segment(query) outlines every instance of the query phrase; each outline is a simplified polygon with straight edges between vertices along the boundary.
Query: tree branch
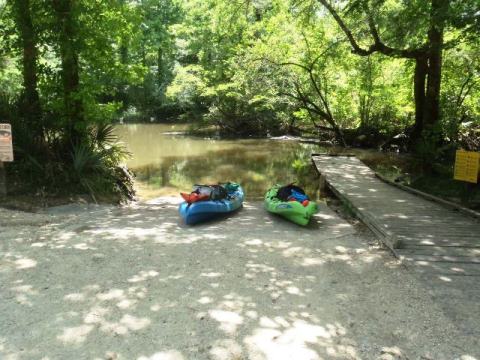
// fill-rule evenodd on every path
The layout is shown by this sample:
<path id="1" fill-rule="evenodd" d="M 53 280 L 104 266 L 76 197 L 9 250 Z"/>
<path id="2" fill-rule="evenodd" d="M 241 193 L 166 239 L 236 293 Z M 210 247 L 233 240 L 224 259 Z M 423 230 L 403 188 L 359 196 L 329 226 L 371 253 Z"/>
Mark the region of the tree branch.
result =
<path id="1" fill-rule="evenodd" d="M 425 55 L 427 50 L 427 45 L 422 45 L 421 47 L 412 49 L 398 49 L 388 46 L 381 41 L 377 28 L 376 28 L 372 13 L 368 7 L 367 1 L 364 2 L 364 10 L 366 14 L 370 32 L 375 42 L 366 49 L 363 48 L 359 45 L 351 31 L 347 26 L 336 10 L 331 6 L 327 0 L 318 0 L 328 11 L 333 17 L 344 33 L 347 37 L 352 47 L 352 52 L 361 56 L 368 56 L 375 52 L 379 52 L 390 57 L 409 58 L 417 58 Z"/>
<path id="2" fill-rule="evenodd" d="M 344 33 L 347 37 L 353 49 L 353 52 L 359 55 L 364 56 L 369 55 L 375 51 L 372 46 L 368 49 L 364 49 L 359 46 L 355 38 L 350 30 L 346 25 L 335 9 L 325 0 L 318 0 L 329 12 L 333 17 Z"/>

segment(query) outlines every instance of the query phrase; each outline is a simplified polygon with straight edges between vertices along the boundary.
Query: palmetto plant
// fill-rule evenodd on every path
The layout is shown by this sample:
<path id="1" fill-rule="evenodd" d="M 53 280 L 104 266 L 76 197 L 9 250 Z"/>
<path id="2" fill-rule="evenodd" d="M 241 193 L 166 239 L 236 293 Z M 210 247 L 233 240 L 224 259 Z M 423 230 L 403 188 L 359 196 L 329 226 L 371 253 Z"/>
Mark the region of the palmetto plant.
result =
<path id="1" fill-rule="evenodd" d="M 89 130 L 91 134 L 93 143 L 100 147 L 104 147 L 110 145 L 116 144 L 118 142 L 118 138 L 115 132 L 114 126 L 110 124 L 102 124 L 93 127 Z"/>
<path id="2" fill-rule="evenodd" d="M 130 154 L 118 143 L 118 139 L 114 132 L 114 127 L 110 125 L 101 125 L 89 128 L 90 137 L 85 142 L 72 146 L 71 156 L 73 181 L 79 183 L 89 194 L 96 202 L 96 194 L 117 193 L 122 198 L 132 199 L 134 195 L 132 173 L 125 168 L 121 166 L 121 162 Z"/>
<path id="3" fill-rule="evenodd" d="M 100 172 L 105 169 L 103 168 L 104 162 L 104 158 L 105 154 L 101 151 L 96 151 L 95 148 L 88 144 L 81 144 L 73 146 L 72 153 L 72 162 L 73 168 L 75 172 L 78 176 L 89 173 L 93 172 Z"/>

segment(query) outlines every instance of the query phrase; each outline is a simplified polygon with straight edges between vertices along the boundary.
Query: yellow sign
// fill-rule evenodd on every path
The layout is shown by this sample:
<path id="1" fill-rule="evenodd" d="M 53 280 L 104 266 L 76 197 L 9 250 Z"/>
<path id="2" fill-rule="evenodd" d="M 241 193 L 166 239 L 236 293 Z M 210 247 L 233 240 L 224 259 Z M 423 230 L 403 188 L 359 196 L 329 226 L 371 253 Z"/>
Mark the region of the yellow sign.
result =
<path id="1" fill-rule="evenodd" d="M 476 152 L 472 152 L 461 150 L 457 150 L 456 155 L 455 165 L 454 172 L 454 179 L 473 183 L 477 183 L 480 167 L 480 153 Z"/>
<path id="2" fill-rule="evenodd" d="M 12 141 L 11 124 L 0 124 L 0 162 L 9 162 L 13 161 L 13 150 Z"/>

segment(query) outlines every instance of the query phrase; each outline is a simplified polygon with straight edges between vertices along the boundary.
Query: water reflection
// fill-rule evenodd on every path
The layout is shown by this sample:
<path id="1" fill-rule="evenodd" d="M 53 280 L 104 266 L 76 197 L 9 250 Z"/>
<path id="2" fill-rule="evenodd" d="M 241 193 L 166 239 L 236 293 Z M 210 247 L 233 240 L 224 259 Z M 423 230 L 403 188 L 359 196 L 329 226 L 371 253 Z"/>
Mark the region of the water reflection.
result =
<path id="1" fill-rule="evenodd" d="M 140 197 L 144 199 L 164 195 L 178 194 L 178 190 L 189 190 L 194 183 L 213 183 L 229 180 L 241 183 L 245 190 L 248 199 L 262 199 L 267 188 L 276 183 L 296 182 L 313 196 L 317 194 L 318 186 L 318 179 L 310 163 L 310 154 L 321 150 L 315 145 L 298 143 L 291 141 L 259 140 L 220 140 L 202 139 L 172 134 L 183 129 L 162 124 L 120 125 L 117 130 L 120 137 L 133 156 L 127 163 L 136 172 Z"/>

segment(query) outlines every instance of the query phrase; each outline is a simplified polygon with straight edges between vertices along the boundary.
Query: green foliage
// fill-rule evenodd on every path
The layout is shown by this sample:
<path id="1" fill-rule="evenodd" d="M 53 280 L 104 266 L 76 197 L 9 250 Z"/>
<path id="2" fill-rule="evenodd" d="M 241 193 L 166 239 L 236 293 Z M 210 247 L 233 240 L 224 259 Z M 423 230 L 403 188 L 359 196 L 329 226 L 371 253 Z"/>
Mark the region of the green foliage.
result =
<path id="1" fill-rule="evenodd" d="M 135 193 L 133 189 L 133 179 L 132 175 L 126 168 L 121 166 L 121 162 L 129 155 L 122 147 L 117 144 L 117 138 L 111 125 L 102 125 L 90 129 L 90 142 L 74 145 L 71 154 L 71 165 L 73 172 L 70 180 L 71 182 L 80 184 L 84 191 L 87 191 L 96 202 L 96 194 L 114 196 L 120 199 L 133 199 Z"/>
<path id="2" fill-rule="evenodd" d="M 411 79 L 414 69 L 411 61 L 375 53 L 365 58 L 351 53 L 351 47 L 341 30 L 319 1 L 293 1 L 285 0 L 244 2 L 219 0 L 147 0 L 139 3 L 122 0 L 109 0 L 100 4 L 91 0 L 81 0 L 74 7 L 76 37 L 75 45 L 80 61 L 81 90 L 77 95 L 82 101 L 85 117 L 96 123 L 107 123 L 120 116 L 126 121 L 156 121 L 178 117 L 216 126 L 223 132 L 232 135 L 260 135 L 304 131 L 335 126 L 385 138 L 400 133 L 414 122 L 414 105 Z M 478 78 L 478 39 L 475 28 L 475 1 L 452 2 L 445 17 L 447 26 L 442 89 L 442 130 L 446 140 L 456 141 L 463 123 L 479 123 Z M 353 34 L 364 46 L 372 42 L 363 4 L 368 4 L 380 34 L 394 48 L 414 48 L 423 45 L 429 27 L 430 1 L 417 1 L 407 6 L 398 0 L 361 2 L 352 0 L 336 4 L 347 26 L 353 29 Z M 37 0 L 30 0 L 32 4 L 33 22 L 39 36 L 39 87 L 43 109 L 54 117 L 63 114 L 61 74 L 58 45 L 58 29 L 53 11 Z M 11 95 L 18 95 L 21 85 L 19 62 L 21 50 L 8 4 L 1 14 L 0 42 L 11 51 L 0 54 L 0 90 Z"/>
<path id="3" fill-rule="evenodd" d="M 129 178 L 117 172 L 123 151 L 112 142 L 111 132 L 105 126 L 119 119 L 126 121 L 189 121 L 228 136 L 265 136 L 285 133 L 314 134 L 326 139 L 358 145 L 378 145 L 401 133 L 409 134 L 417 116 L 412 80 L 419 57 L 404 57 L 401 51 L 415 49 L 424 51 L 434 23 L 443 27 L 443 35 L 440 121 L 436 117 L 434 130 L 427 128 L 415 149 L 425 164 L 431 159 L 448 159 L 458 146 L 478 151 L 480 120 L 480 47 L 478 25 L 478 0 L 448 1 L 449 6 L 432 11 L 432 1 L 369 0 L 327 1 L 258 0 L 254 1 L 201 0 L 146 0 L 139 2 L 123 0 L 55 0 L 50 4 L 37 0 L 8 0 L 0 4 L 0 120 L 13 123 L 19 171 L 32 183 L 44 180 L 39 186 L 80 185 L 82 190 L 94 194 L 116 192 L 110 185 Z M 325 6 L 332 4 L 362 50 L 383 40 L 392 53 L 378 50 L 361 57 L 353 53 L 351 41 Z M 70 175 L 56 179 L 59 171 L 66 171 Z"/>
<path id="4" fill-rule="evenodd" d="M 44 144 L 36 144 L 29 140 L 28 131 L 20 119 L 14 119 L 12 126 L 16 134 L 15 143 L 16 161 L 9 166 L 9 171 L 15 185 L 12 190 L 15 193 L 23 193 L 42 188 L 42 192 L 58 196 L 63 196 L 71 194 L 89 194 L 93 200 L 123 201 L 133 199 L 135 194 L 133 187 L 133 174 L 121 164 L 129 154 L 125 150 L 119 143 L 111 125 L 90 125 L 87 130 L 88 134 L 82 143 L 72 145 L 64 142 L 61 136 L 51 133 Z"/>
<path id="5" fill-rule="evenodd" d="M 133 53 L 142 34 L 139 30 L 142 17 L 135 4 L 124 1 L 110 0 L 105 2 L 57 0 L 48 6 L 37 0 L 11 0 L 0 4 L 0 44 L 5 51 L 0 52 L 0 80 L 1 122 L 11 122 L 13 129 L 14 138 L 15 162 L 8 167 L 14 183 L 13 191 L 21 192 L 42 190 L 51 194 L 63 194 L 87 192 L 95 199 L 107 197 L 119 200 L 130 198 L 134 195 L 131 174 L 119 166 L 127 154 L 115 141 L 110 124 L 116 117 L 123 103 L 118 94 L 124 91 L 127 83 L 130 87 L 142 83 L 146 70 L 144 64 L 136 62 L 133 56 L 130 62 L 119 54 L 121 46 L 128 46 Z M 40 107 L 30 107 L 32 96 L 40 97 Z M 26 79 L 26 65 L 36 77 Z M 38 55 L 28 58 L 23 57 L 28 53 Z"/>
<path id="6" fill-rule="evenodd" d="M 443 117 L 442 122 L 443 131 L 447 140 L 469 149 L 474 150 L 480 149 L 478 142 L 478 136 L 469 136 L 469 133 L 480 126 L 480 100 L 479 96 L 480 84 L 480 66 L 478 60 L 480 53 L 480 42 L 477 40 L 469 44 L 461 44 L 453 50 L 450 50 L 445 53 L 444 66 L 444 74 L 442 100 Z"/>
<path id="7" fill-rule="evenodd" d="M 317 1 L 307 2 L 274 1 L 241 3 L 216 0 L 200 1 L 190 0 L 182 4 L 184 17 L 182 23 L 174 26 L 178 63 L 173 72 L 175 77 L 167 89 L 168 99 L 186 111 L 205 112 L 203 122 L 217 126 L 223 132 L 235 135 L 276 133 L 336 126 L 348 129 L 358 129 L 357 133 L 374 134 L 378 142 L 400 133 L 413 124 L 415 111 L 411 80 L 414 69 L 411 61 L 375 54 L 365 58 L 351 54 L 349 44 L 335 22 L 327 15 Z M 378 27 L 388 40 L 391 47 L 412 48 L 422 45 L 429 27 L 429 3 L 424 1 L 415 2 L 411 7 L 398 1 L 370 3 Z M 369 31 L 359 2 L 352 1 L 345 9 L 346 21 L 360 39 L 364 39 Z M 446 64 L 444 72 L 444 94 L 457 91 L 462 85 L 462 71 L 458 71 L 460 64 Z M 479 122 L 478 93 L 471 92 L 464 104 L 475 123 Z M 452 6 L 446 38 L 454 44 L 460 32 L 452 25 L 459 16 L 459 10 Z M 478 51 L 478 44 L 471 40 L 462 45 L 467 51 Z M 455 135 L 458 128 L 450 127 L 451 121 L 444 121 L 444 133 L 450 139 L 448 126 Z M 478 79 L 478 70 L 470 80 Z M 451 102 L 444 101 L 446 111 Z M 473 6 L 471 2 L 462 9 Z"/>
<path id="8" fill-rule="evenodd" d="M 311 173 L 312 169 L 312 165 L 309 157 L 303 157 L 299 157 L 293 161 L 291 165 L 298 178 L 302 179 L 300 178 L 307 176 Z"/>

